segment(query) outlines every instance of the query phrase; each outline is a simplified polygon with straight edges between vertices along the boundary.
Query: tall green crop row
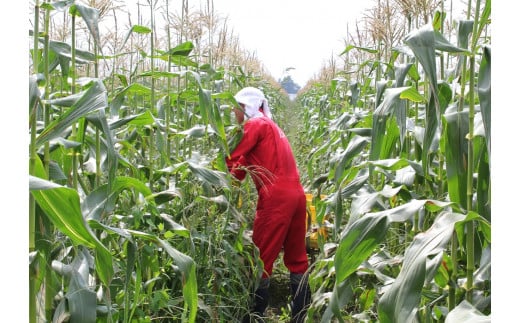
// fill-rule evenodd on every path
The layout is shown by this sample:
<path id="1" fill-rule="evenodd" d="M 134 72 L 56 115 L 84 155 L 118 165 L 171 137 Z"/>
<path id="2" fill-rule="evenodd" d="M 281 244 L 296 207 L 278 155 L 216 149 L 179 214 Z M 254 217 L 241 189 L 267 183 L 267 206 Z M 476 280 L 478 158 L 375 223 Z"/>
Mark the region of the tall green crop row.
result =
<path id="1" fill-rule="evenodd" d="M 441 32 L 447 14 L 441 11 L 436 12 L 432 21 L 411 30 L 394 50 L 391 61 L 377 66 L 385 66 L 381 79 L 361 67 L 372 65 L 369 60 L 360 64 L 357 78 L 336 77 L 328 84 L 315 84 L 299 97 L 304 126 L 297 149 L 309 190 L 327 197 L 316 202 L 319 221 L 334 221 L 330 239 L 320 243 L 320 254 L 312 269 L 311 280 L 314 297 L 309 316 L 328 323 L 331 319 L 388 322 L 402 322 L 461 321 L 465 318 L 482 319 L 491 312 L 491 283 L 490 144 L 490 64 L 491 60 L 490 39 L 483 33 L 490 25 L 491 0 L 468 4 L 468 19 L 457 22 L 457 43 L 453 44 Z M 354 50 L 372 51 L 369 47 L 347 47 L 344 53 Z M 457 62 L 455 66 L 443 66 L 445 61 Z"/>
<path id="2" fill-rule="evenodd" d="M 326 197 L 314 201 L 319 222 L 332 221 L 333 230 L 327 239 L 319 240 L 320 252 L 310 271 L 314 298 L 308 315 L 321 320 L 398 322 L 417 321 L 461 321 L 461 316 L 480 317 L 490 313 L 490 141 L 490 39 L 485 36 L 489 25 L 491 0 L 468 4 L 468 19 L 457 22 L 456 44 L 451 44 L 452 30 L 442 7 L 425 26 L 418 23 L 430 13 L 418 11 L 422 18 L 407 16 L 407 33 L 395 49 L 377 36 L 377 46 L 347 46 L 343 54 L 362 52 L 367 59 L 348 66 L 357 73 L 343 73 L 326 84 L 314 84 L 293 104 L 275 87 L 231 58 L 223 58 L 210 34 L 208 58 L 189 38 L 187 1 L 182 1 L 179 34 L 159 37 L 158 13 L 165 9 L 169 27 L 171 2 L 148 1 L 138 23 L 130 25 L 123 40 L 104 38 L 100 26 L 107 8 L 83 5 L 76 1 L 35 1 L 29 84 L 30 136 L 29 157 L 30 191 L 29 199 L 30 321 L 145 322 L 157 321 L 228 322 L 242 316 L 249 304 L 248 294 L 255 286 L 260 264 L 247 229 L 253 215 L 255 193 L 250 181 L 233 188 L 223 160 L 241 132 L 233 123 L 229 107 L 235 103 L 231 94 L 244 85 L 262 86 L 278 119 L 290 136 L 308 191 Z M 67 36 L 53 38 L 53 18 L 65 17 Z M 293 122 L 296 105 L 303 106 L 298 123 Z M 108 56 L 106 43 L 114 49 Z M 217 60 L 227 66 L 215 67 Z"/>
<path id="3" fill-rule="evenodd" d="M 35 2 L 33 27 L 31 31 L 30 116 L 29 172 L 30 176 L 30 292 L 30 322 L 145 322 L 158 321 L 215 322 L 230 321 L 244 314 L 249 304 L 249 293 L 256 283 L 260 264 L 247 230 L 254 207 L 246 196 L 255 196 L 250 182 L 233 189 L 223 161 L 240 130 L 233 122 L 229 107 L 235 103 L 232 94 L 240 87 L 248 85 L 263 86 L 272 103 L 286 100 L 278 89 L 259 79 L 242 66 L 217 68 L 194 54 L 195 45 L 189 40 L 176 43 L 170 35 L 164 45 L 156 34 L 157 1 L 148 1 L 149 25 L 131 25 L 123 41 L 115 38 L 113 55 L 106 55 L 106 40 L 101 33 L 101 10 L 75 1 Z M 51 39 L 52 20 L 63 16 L 71 18 L 65 28 L 73 32 L 63 39 Z M 102 67 L 111 66 L 111 74 L 101 73 Z M 167 0 L 162 8 L 168 9 L 170 4 Z M 142 44 L 134 39 L 149 39 Z"/>

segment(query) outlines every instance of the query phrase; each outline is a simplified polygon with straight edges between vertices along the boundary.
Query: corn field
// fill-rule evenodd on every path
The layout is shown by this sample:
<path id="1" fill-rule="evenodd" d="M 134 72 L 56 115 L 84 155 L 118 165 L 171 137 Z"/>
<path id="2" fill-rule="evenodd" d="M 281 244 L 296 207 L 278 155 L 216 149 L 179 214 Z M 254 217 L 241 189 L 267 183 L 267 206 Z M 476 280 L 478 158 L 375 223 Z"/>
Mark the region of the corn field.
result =
<path id="1" fill-rule="evenodd" d="M 317 248 L 309 251 L 312 303 L 307 315 L 307 322 L 490 322 L 491 308 L 491 0 L 467 0 L 466 20 L 452 20 L 451 1 L 378 0 L 363 25 L 347 37 L 340 61 L 329 64 L 291 100 L 256 57 L 245 50 L 223 20 L 214 13 L 213 2 L 208 0 L 200 11 L 191 9 L 189 1 L 147 0 L 139 6 L 138 19 L 134 22 L 123 1 L 92 0 L 34 1 L 30 3 L 29 58 L 29 320 L 37 322 L 237 322 L 247 312 L 263 266 L 250 236 L 257 195 L 251 179 L 236 188 L 224 162 L 240 136 L 241 127 L 232 120 L 233 95 L 244 86 L 255 86 L 264 90 L 276 121 L 286 131 L 298 162 L 302 183 L 313 199 L 318 226 L 328 233 L 318 237 Z M 289 322 L 289 307 L 280 305 L 271 322 Z M 289 304 L 289 296 L 281 293 L 282 300 Z M 285 271 L 280 262 L 276 275 Z"/>

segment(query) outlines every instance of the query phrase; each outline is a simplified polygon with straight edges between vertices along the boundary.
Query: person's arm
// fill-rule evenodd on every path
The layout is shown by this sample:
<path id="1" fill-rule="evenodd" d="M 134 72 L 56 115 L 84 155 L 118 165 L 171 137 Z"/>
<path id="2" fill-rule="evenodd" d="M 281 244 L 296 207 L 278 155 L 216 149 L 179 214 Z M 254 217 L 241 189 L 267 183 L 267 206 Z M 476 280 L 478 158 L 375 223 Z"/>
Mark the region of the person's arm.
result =
<path id="1" fill-rule="evenodd" d="M 245 167 L 246 162 L 244 156 L 240 156 L 237 158 L 231 159 L 233 158 L 226 159 L 226 162 L 228 169 L 232 175 L 236 178 L 241 181 L 245 178 L 246 174 Z"/>
<path id="2" fill-rule="evenodd" d="M 261 128 L 262 123 L 258 122 L 259 121 L 253 119 L 246 122 L 244 126 L 244 133 L 240 141 L 236 147 L 231 154 L 230 157 L 226 158 L 226 162 L 228 169 L 233 176 L 240 180 L 243 180 L 247 174 L 245 170 L 246 167 L 249 166 L 247 163 L 246 157 L 249 153 L 255 146 L 260 138 Z"/>

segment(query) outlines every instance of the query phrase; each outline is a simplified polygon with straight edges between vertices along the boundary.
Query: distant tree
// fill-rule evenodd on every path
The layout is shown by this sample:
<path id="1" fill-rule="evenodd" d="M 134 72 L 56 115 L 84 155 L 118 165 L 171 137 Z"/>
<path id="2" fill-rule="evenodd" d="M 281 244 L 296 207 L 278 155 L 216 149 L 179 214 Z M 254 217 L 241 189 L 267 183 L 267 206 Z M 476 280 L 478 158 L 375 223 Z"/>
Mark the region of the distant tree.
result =
<path id="1" fill-rule="evenodd" d="M 279 82 L 283 89 L 289 94 L 296 94 L 301 88 L 301 86 L 294 82 L 289 74 L 279 81 Z"/>

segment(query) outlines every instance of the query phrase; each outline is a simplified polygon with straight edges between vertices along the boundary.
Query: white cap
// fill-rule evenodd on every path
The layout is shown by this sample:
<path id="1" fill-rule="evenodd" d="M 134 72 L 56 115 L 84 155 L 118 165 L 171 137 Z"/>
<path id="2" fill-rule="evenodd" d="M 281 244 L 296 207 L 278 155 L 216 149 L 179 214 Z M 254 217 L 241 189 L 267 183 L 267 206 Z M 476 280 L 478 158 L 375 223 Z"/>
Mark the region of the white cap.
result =
<path id="1" fill-rule="evenodd" d="M 267 99 L 265 97 L 262 91 L 256 88 L 252 87 L 245 87 L 237 93 L 234 97 L 236 101 L 245 105 L 245 117 L 250 118 L 259 117 L 263 115 L 259 110 L 263 104 L 263 111 L 266 116 L 271 119 L 272 115 L 269 108 Z"/>

